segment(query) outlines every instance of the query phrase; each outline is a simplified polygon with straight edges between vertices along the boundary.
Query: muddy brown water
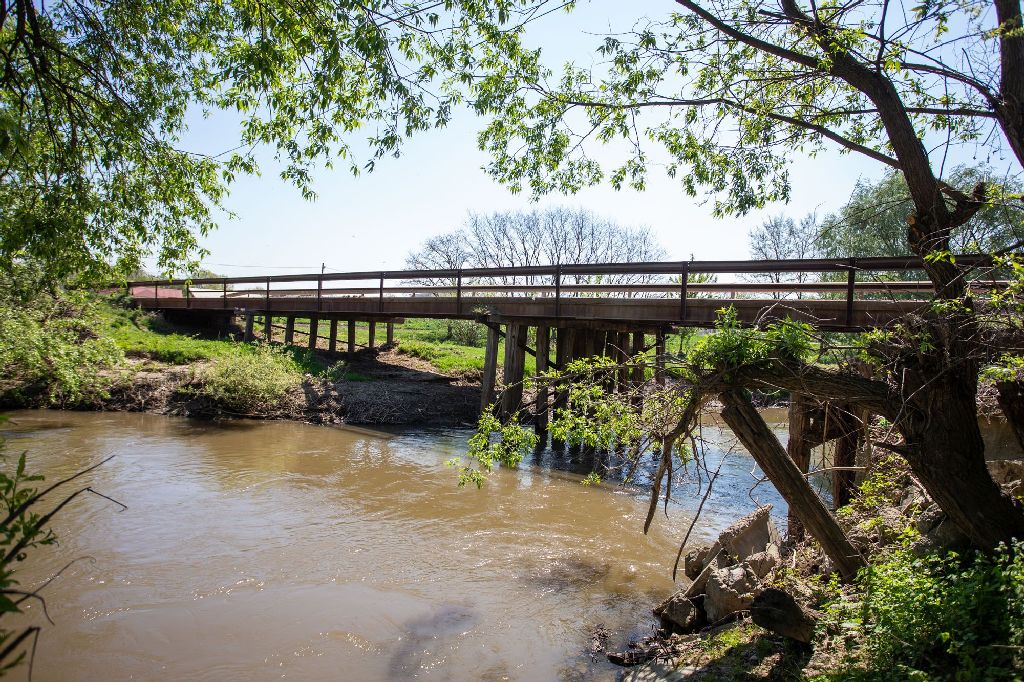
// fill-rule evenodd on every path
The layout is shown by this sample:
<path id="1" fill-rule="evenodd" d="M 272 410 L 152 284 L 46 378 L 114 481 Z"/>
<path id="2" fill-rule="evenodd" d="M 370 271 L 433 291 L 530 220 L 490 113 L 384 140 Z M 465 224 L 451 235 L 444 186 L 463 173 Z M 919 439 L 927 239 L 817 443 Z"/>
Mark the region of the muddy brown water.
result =
<path id="1" fill-rule="evenodd" d="M 651 630 L 650 606 L 671 591 L 671 563 L 705 484 L 697 479 L 680 481 L 676 499 L 646 537 L 641 532 L 648 497 L 643 488 L 584 487 L 578 482 L 590 465 L 564 453 L 543 452 L 516 471 L 496 471 L 482 490 L 456 488 L 454 471 L 444 462 L 463 453 L 467 431 L 401 431 L 388 435 L 283 422 L 206 423 L 146 414 L 25 411 L 3 426 L 9 453 L 29 451 L 29 468 L 55 480 L 115 455 L 85 481 L 128 506 L 126 512 L 98 497 L 82 497 L 54 521 L 60 546 L 36 550 L 18 573 L 23 587 L 34 587 L 78 559 L 43 591 L 54 625 L 46 625 L 36 652 L 34 680 L 504 680 L 615 679 L 617 670 L 588 649 L 595 626 L 610 630 L 612 649 Z M 786 509 L 768 483 L 750 489 L 758 475 L 747 454 L 730 453 L 693 538 L 701 542 L 759 503 L 773 502 L 780 518 Z M 719 425 L 708 423 L 709 463 L 713 467 L 729 448 Z M 26 618 L 44 623 L 39 605 L 32 605 Z"/>

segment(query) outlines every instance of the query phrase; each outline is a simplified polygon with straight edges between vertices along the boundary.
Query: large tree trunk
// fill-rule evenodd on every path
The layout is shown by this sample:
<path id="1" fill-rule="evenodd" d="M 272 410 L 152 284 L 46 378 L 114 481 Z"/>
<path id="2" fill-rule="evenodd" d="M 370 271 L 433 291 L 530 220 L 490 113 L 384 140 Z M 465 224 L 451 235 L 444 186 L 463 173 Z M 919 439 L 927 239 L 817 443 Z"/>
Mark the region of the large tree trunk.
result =
<path id="1" fill-rule="evenodd" d="M 1012 538 L 1024 538 L 1024 510 L 1008 496 L 1004 495 L 992 478 L 986 466 L 983 441 L 977 416 L 976 397 L 976 381 L 977 373 L 969 361 L 958 367 L 946 367 L 944 372 L 918 378 L 925 382 L 906 406 L 903 417 L 897 423 L 907 443 L 905 455 L 913 471 L 933 499 L 949 517 L 978 547 L 989 548 Z"/>
<path id="2" fill-rule="evenodd" d="M 1012 430 L 1019 446 L 1024 454 L 1024 387 L 1020 381 L 1002 381 L 995 384 L 998 391 L 998 402 L 1008 423 Z"/>
<path id="3" fill-rule="evenodd" d="M 841 528 L 745 394 L 739 388 L 721 392 L 720 399 L 724 406 L 722 417 L 768 477 L 807 530 L 820 544 L 840 575 L 850 580 L 865 563 L 864 559 L 852 545 Z"/>

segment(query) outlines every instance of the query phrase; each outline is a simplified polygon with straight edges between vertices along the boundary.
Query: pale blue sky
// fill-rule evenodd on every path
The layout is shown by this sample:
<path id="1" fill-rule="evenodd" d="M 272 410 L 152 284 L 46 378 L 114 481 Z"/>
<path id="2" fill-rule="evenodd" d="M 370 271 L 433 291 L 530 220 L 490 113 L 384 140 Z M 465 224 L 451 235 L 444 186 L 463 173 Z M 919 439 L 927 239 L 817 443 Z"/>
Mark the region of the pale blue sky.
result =
<path id="1" fill-rule="evenodd" d="M 318 269 L 323 262 L 332 270 L 401 269 L 407 252 L 429 236 L 459 227 L 469 211 L 488 211 L 534 207 L 527 196 L 515 196 L 490 179 L 481 168 L 488 158 L 476 148 L 476 133 L 482 122 L 468 114 L 457 116 L 449 128 L 425 133 L 406 144 L 401 159 L 384 159 L 373 173 L 354 178 L 344 167 L 315 173 L 316 202 L 305 201 L 296 189 L 280 179 L 272 163 L 267 165 L 262 176 L 238 178 L 225 205 L 238 218 L 222 220 L 219 229 L 202 242 L 210 252 L 203 264 L 218 273 L 233 275 Z M 814 159 L 796 158 L 792 170 L 792 200 L 740 218 L 714 219 L 709 206 L 685 195 L 677 182 L 655 169 L 645 192 L 597 187 L 573 196 L 550 196 L 538 205 L 561 204 L 584 207 L 624 224 L 649 226 L 672 258 L 726 259 L 747 257 L 747 233 L 767 216 L 783 212 L 798 218 L 811 211 L 826 213 L 842 206 L 859 178 L 878 178 L 883 173 L 880 165 L 858 156 L 829 153 Z M 639 16 L 667 13 L 675 6 L 670 0 L 649 0 L 631 3 L 596 1 L 567 16 L 552 17 L 530 30 L 530 40 L 543 47 L 551 63 L 567 58 L 589 61 L 602 31 L 629 28 Z M 233 146 L 238 132 L 226 116 L 194 123 L 187 147 L 215 154 Z"/>

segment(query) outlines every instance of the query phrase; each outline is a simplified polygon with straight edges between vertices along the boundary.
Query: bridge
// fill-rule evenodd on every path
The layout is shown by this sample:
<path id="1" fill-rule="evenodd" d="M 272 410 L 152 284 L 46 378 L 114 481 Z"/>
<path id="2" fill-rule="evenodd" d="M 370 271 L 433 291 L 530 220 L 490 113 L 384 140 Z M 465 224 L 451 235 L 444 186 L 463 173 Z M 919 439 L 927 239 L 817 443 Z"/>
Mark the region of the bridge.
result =
<path id="1" fill-rule="evenodd" d="M 273 340 L 273 318 L 285 317 L 284 343 L 293 343 L 296 319 L 309 319 L 309 347 L 326 338 L 328 351 L 337 351 L 339 322 L 347 322 L 347 351 L 355 351 L 355 321 L 368 321 L 372 348 L 377 323 L 385 324 L 388 344 L 393 341 L 394 324 L 408 318 L 473 319 L 488 326 L 482 404 L 490 404 L 495 392 L 500 337 L 506 338 L 503 371 L 502 411 L 509 414 L 521 401 L 525 353 L 536 355 L 538 372 L 563 366 L 576 358 L 603 354 L 623 359 L 647 350 L 647 337 L 653 335 L 657 358 L 662 358 L 666 334 L 679 327 L 712 327 L 721 307 L 734 306 L 742 323 L 751 324 L 786 318 L 812 323 L 821 330 L 855 332 L 880 327 L 905 314 L 925 309 L 934 292 L 930 282 L 907 277 L 924 269 L 920 257 L 902 257 L 752 261 L 689 261 L 519 266 L 515 267 L 322 273 L 127 282 L 127 290 L 138 306 L 170 316 L 226 320 L 243 314 L 247 342 L 255 338 L 256 316 L 260 317 L 264 340 Z M 986 256 L 957 256 L 957 264 L 974 268 L 970 287 L 988 290 L 1003 285 L 991 276 L 992 259 Z M 547 394 L 538 396 L 538 428 L 547 427 Z M 536 327 L 536 348 L 529 348 L 526 342 L 529 327 Z M 329 323 L 327 336 L 320 334 L 320 322 Z M 554 329 L 555 360 L 549 359 Z"/>

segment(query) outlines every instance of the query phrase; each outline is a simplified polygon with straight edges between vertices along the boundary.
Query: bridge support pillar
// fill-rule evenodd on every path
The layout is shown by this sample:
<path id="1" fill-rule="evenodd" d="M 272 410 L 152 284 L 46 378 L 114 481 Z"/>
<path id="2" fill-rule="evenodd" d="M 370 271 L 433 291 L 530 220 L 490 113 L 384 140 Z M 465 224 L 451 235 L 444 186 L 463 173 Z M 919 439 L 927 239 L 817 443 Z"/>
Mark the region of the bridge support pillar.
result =
<path id="1" fill-rule="evenodd" d="M 245 323 L 244 342 L 251 343 L 254 339 L 254 313 L 245 313 Z"/>
<path id="2" fill-rule="evenodd" d="M 549 419 L 548 411 L 549 407 L 549 390 L 547 382 L 542 380 L 538 383 L 537 390 L 535 416 L 535 432 L 541 439 L 540 445 L 546 444 Z M 539 326 L 536 333 L 536 371 L 538 375 L 548 371 L 550 354 L 550 328 L 546 326 Z"/>
<path id="3" fill-rule="evenodd" d="M 337 342 L 338 320 L 333 318 L 330 322 L 329 343 L 329 352 L 333 353 L 336 352 L 337 346 Z"/>
<path id="4" fill-rule="evenodd" d="M 355 320 L 347 320 L 347 349 L 348 359 L 350 362 L 354 360 L 356 349 L 356 324 Z"/>
<path id="5" fill-rule="evenodd" d="M 510 419 L 514 412 L 521 406 L 523 391 L 523 375 L 525 363 L 525 345 L 527 328 L 524 324 L 511 323 L 506 326 L 504 376 L 504 389 L 502 394 L 501 417 L 503 421 Z"/>
<path id="6" fill-rule="evenodd" d="M 386 325 L 386 345 L 390 347 L 394 345 L 394 328 L 395 326 L 393 322 L 387 322 Z"/>
<path id="7" fill-rule="evenodd" d="M 264 315 L 264 334 L 265 342 L 269 344 L 272 340 L 273 334 L 273 319 L 272 315 L 267 311 Z"/>
<path id="8" fill-rule="evenodd" d="M 315 317 L 311 317 L 309 321 L 309 336 L 308 347 L 312 350 L 316 350 L 319 332 L 319 319 Z"/>
<path id="9" fill-rule="evenodd" d="M 293 345 L 294 336 L 295 316 L 287 316 L 286 321 L 285 338 L 284 343 L 287 345 Z"/>
<path id="10" fill-rule="evenodd" d="M 368 324 L 368 346 L 371 350 L 375 348 L 376 322 L 371 320 Z"/>
<path id="11" fill-rule="evenodd" d="M 558 370 L 563 371 L 572 359 L 571 355 L 573 344 L 573 329 L 562 327 L 556 329 L 556 337 L 555 360 Z M 562 380 L 554 388 L 554 396 L 551 408 L 553 414 L 557 410 L 566 406 L 568 397 L 567 388 Z M 558 450 L 564 449 L 564 441 L 552 439 L 552 447 Z"/>
<path id="12" fill-rule="evenodd" d="M 496 326 L 488 325 L 484 367 L 481 382 L 481 414 L 493 402 L 496 382 L 497 356 L 499 341 L 499 333 Z"/>

